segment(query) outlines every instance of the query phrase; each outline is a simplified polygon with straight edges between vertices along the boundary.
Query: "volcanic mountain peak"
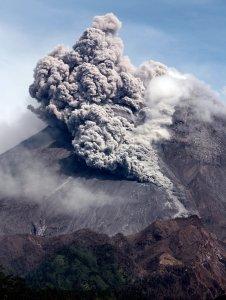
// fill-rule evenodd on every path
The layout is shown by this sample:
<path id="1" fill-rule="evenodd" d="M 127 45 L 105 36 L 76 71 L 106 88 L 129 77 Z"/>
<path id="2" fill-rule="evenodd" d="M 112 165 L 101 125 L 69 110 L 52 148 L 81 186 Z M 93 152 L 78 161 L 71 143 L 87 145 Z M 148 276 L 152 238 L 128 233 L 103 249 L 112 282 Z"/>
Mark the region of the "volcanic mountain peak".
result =
<path id="1" fill-rule="evenodd" d="M 0 229 L 2 234 L 31 233 L 38 235 L 54 235 L 71 232 L 86 227 L 112 235 L 119 232 L 129 234 L 137 232 L 156 219 L 174 218 L 175 216 L 196 214 L 202 217 L 205 225 L 224 240 L 226 225 L 225 220 L 226 178 L 225 173 L 226 159 L 225 152 L 226 144 L 225 135 L 226 125 L 224 112 L 226 108 L 220 104 L 215 93 L 207 86 L 190 75 L 180 73 L 159 63 L 152 61 L 143 64 L 138 68 L 133 67 L 123 55 L 123 44 L 117 34 L 121 22 L 111 13 L 94 19 L 94 23 L 82 35 L 72 48 L 59 47 L 38 62 L 34 75 L 34 81 L 30 88 L 30 94 L 38 101 L 39 106 L 31 109 L 50 125 L 39 133 L 0 156 L 1 175 L 0 192 Z"/>
<path id="2" fill-rule="evenodd" d="M 95 17 L 93 22 L 71 49 L 60 46 L 38 62 L 34 72 L 34 81 L 30 88 L 30 94 L 40 104 L 36 108 L 30 107 L 32 111 L 48 123 L 60 127 L 64 127 L 69 133 L 74 152 L 79 159 L 86 163 L 89 167 L 116 174 L 120 173 L 125 178 L 154 184 L 162 189 L 168 199 L 167 207 L 176 212 L 174 216 L 184 216 L 190 215 L 180 198 L 184 196 L 184 192 L 177 187 L 166 172 L 162 172 L 161 157 L 159 157 L 158 148 L 162 142 L 170 139 L 171 135 L 169 127 L 173 122 L 173 117 L 176 110 L 188 111 L 192 109 L 192 123 L 200 120 L 206 123 L 212 121 L 213 116 L 220 115 L 225 111 L 225 107 L 218 103 L 216 94 L 206 85 L 190 75 L 181 73 L 160 63 L 152 61 L 145 62 L 138 68 L 134 67 L 123 54 L 123 43 L 118 34 L 121 23 L 112 13 L 101 16 Z M 193 134 L 193 143 L 201 148 L 205 159 L 210 156 L 213 151 L 217 150 L 218 144 L 204 145 L 204 140 L 198 145 L 199 139 Z"/>

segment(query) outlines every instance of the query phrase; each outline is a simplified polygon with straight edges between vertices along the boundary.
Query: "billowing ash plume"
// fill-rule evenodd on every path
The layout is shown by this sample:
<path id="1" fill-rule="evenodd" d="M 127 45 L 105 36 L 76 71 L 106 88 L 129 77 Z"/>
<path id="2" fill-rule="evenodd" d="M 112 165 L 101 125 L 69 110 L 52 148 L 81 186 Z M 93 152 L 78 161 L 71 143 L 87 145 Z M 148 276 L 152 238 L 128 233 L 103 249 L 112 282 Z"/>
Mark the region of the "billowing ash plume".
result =
<path id="1" fill-rule="evenodd" d="M 86 161 L 87 165 L 94 167 L 113 171 L 119 169 L 123 171 L 126 176 L 144 181 L 151 181 L 162 185 L 161 181 L 166 181 L 159 170 L 157 162 L 157 157 L 149 142 L 139 141 L 139 135 L 135 134 L 137 126 L 145 116 L 146 112 L 144 97 L 145 88 L 141 80 L 133 74 L 134 68 L 127 58 L 123 56 L 123 43 L 117 35 L 117 31 L 121 25 L 120 21 L 111 13 L 104 16 L 95 17 L 91 28 L 87 29 L 71 50 L 61 46 L 56 49 L 46 57 L 38 62 L 34 75 L 34 82 L 30 88 L 30 94 L 40 102 L 40 107 L 34 111 L 43 119 L 62 122 L 66 124 L 73 137 L 72 143 L 76 154 Z"/>
<path id="2" fill-rule="evenodd" d="M 127 177 L 141 181 L 152 182 L 164 188 L 171 198 L 175 198 L 172 192 L 172 182 L 162 174 L 159 166 L 157 154 L 155 150 L 155 142 L 161 139 L 166 139 L 170 137 L 167 127 L 172 123 L 172 116 L 179 100 L 190 97 L 192 80 L 188 80 L 176 71 L 172 70 L 161 64 L 153 61 L 145 62 L 138 70 L 132 65 L 127 57 L 123 56 L 123 44 L 116 31 L 121 27 L 121 22 L 112 14 L 95 17 L 92 26 L 87 29 L 71 49 L 60 46 L 38 62 L 34 74 L 34 82 L 30 87 L 30 95 L 40 103 L 39 108 L 29 107 L 41 118 L 56 125 L 66 125 L 71 135 L 75 153 L 91 167 L 109 170 L 113 172 L 120 170 Z M 178 209 L 183 209 L 178 202 Z"/>

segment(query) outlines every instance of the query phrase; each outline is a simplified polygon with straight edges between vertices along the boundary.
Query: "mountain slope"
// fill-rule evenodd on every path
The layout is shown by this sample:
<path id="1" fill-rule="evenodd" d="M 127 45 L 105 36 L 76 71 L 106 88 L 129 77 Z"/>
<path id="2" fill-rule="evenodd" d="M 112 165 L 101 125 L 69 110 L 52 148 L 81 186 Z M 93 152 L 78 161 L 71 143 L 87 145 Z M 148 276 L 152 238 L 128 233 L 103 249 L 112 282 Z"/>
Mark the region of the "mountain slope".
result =
<path id="1" fill-rule="evenodd" d="M 141 183 L 123 178 L 120 173 L 113 175 L 104 171 L 89 168 L 74 155 L 68 132 L 55 128 L 48 127 L 41 132 L 0 156 L 1 175 L 0 196 L 0 229 L 2 234 L 31 233 L 41 235 L 56 235 L 62 233 L 72 232 L 80 228 L 89 228 L 112 235 L 121 232 L 127 234 L 137 232 L 156 219 L 173 218 L 178 212 L 175 205 L 170 206 L 168 196 L 162 188 L 150 183 Z M 226 239 L 226 169 L 226 156 L 225 121 L 221 119 L 215 119 L 211 122 L 194 121 L 186 110 L 181 111 L 178 109 L 174 115 L 174 122 L 170 129 L 172 137 L 170 141 L 158 144 L 159 162 L 162 172 L 168 176 L 174 185 L 174 192 L 189 214 L 198 214 L 203 220 L 205 225 L 222 239 Z"/>
<path id="2" fill-rule="evenodd" d="M 0 198 L 1 207 L 0 212 L 0 229 L 2 234 L 27 233 L 37 233 L 44 230 L 47 235 L 70 232 L 85 227 L 110 234 L 114 234 L 118 232 L 131 233 L 138 231 L 157 218 L 166 218 L 174 216 L 177 211 L 167 206 L 168 200 L 166 193 L 159 187 L 153 184 L 126 180 L 118 174 L 114 175 L 89 168 L 76 159 L 67 138 L 67 133 L 48 127 L 38 134 L 11 150 L 0 156 L 0 164 L 3 171 L 2 177 L 6 181 L 1 187 L 2 192 Z M 12 190 L 8 189 L 4 192 L 4 186 L 12 185 Z M 15 187 L 15 183 L 20 185 Z"/>
<path id="3" fill-rule="evenodd" d="M 214 117 L 211 122 L 204 122 L 195 120 L 189 110 L 177 110 L 174 116 L 174 121 L 171 128 L 172 136 L 171 140 L 163 146 L 164 159 L 167 164 L 180 182 L 188 192 L 189 200 L 193 202 L 198 212 L 206 226 L 217 234 L 219 238 L 226 239 L 226 156 L 225 152 L 226 146 L 226 125 L 225 120 Z"/>

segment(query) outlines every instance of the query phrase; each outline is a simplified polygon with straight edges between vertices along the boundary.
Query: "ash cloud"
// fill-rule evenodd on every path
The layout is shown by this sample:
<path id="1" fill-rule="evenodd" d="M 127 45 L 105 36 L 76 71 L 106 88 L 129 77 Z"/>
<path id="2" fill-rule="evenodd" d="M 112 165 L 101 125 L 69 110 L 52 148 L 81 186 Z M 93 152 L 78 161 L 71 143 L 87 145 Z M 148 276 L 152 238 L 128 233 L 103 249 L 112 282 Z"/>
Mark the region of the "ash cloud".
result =
<path id="1" fill-rule="evenodd" d="M 169 126 L 172 122 L 172 118 L 177 105 L 192 105 L 198 117 L 211 119 L 210 107 L 216 99 L 211 90 L 190 75 L 182 75 L 178 71 L 171 69 L 160 63 L 152 61 L 146 62 L 137 69 L 132 65 L 128 57 L 123 56 L 123 41 L 116 35 L 122 23 L 111 13 L 103 16 L 98 16 L 94 18 L 92 26 L 86 30 L 71 49 L 60 46 L 38 62 L 34 72 L 34 81 L 30 88 L 30 95 L 37 100 L 39 104 L 38 108 L 30 107 L 40 118 L 55 126 L 66 126 L 71 134 L 75 153 L 90 167 L 109 170 L 113 172 L 120 170 L 126 177 L 144 182 L 151 182 L 165 189 L 173 202 L 181 213 L 186 213 L 186 210 L 173 194 L 172 182 L 161 172 L 156 149 L 156 143 L 161 140 L 170 138 Z M 204 99 L 207 104 L 204 108 L 202 105 Z"/>
<path id="2" fill-rule="evenodd" d="M 40 104 L 39 109 L 33 109 L 42 119 L 52 122 L 64 123 L 73 136 L 72 142 L 76 154 L 87 162 L 87 166 L 114 171 L 120 168 L 127 177 L 143 180 L 157 182 L 158 170 L 150 169 L 149 173 L 143 171 L 146 160 L 151 150 L 150 145 L 140 145 L 136 140 L 134 132 L 137 123 L 145 107 L 143 99 L 144 89 L 142 81 L 131 72 L 132 68 L 128 58 L 123 57 L 123 43 L 117 35 L 117 31 L 121 25 L 120 21 L 112 14 L 94 18 L 92 27 L 88 28 L 71 50 L 60 46 L 47 56 L 39 61 L 34 73 L 34 82 L 30 88 L 30 95 L 37 99 Z M 153 155 L 153 161 L 157 161 L 156 155 Z"/>

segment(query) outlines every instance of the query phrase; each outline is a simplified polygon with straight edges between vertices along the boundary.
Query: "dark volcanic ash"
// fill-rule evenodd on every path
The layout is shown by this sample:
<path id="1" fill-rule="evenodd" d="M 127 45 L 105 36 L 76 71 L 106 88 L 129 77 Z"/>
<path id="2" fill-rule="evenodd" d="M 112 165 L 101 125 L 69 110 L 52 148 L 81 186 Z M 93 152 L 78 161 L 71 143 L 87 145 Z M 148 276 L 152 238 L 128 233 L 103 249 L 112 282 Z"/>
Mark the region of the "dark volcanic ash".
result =
<path id="1" fill-rule="evenodd" d="M 121 25 L 118 19 L 111 13 L 104 16 L 94 18 L 92 27 L 87 29 L 77 43 L 73 46 L 72 50 L 60 46 L 47 56 L 39 61 L 35 70 L 34 81 L 30 88 L 30 94 L 39 101 L 41 105 L 36 111 L 42 119 L 62 122 L 66 124 L 73 137 L 72 141 L 77 155 L 84 159 L 89 166 L 113 171 L 119 168 L 125 171 L 126 176 L 143 181 L 151 181 L 162 184 L 166 181 L 158 169 L 156 155 L 149 142 L 139 141 L 139 134 L 135 133 L 137 125 L 146 113 L 144 100 L 144 86 L 141 80 L 133 75 L 134 68 L 123 54 L 123 44 L 116 34 Z"/>

